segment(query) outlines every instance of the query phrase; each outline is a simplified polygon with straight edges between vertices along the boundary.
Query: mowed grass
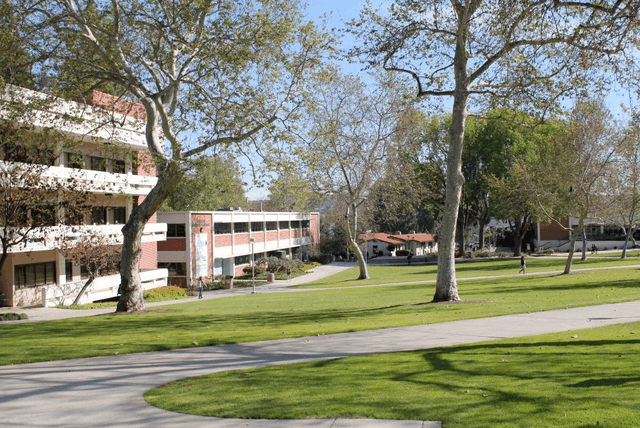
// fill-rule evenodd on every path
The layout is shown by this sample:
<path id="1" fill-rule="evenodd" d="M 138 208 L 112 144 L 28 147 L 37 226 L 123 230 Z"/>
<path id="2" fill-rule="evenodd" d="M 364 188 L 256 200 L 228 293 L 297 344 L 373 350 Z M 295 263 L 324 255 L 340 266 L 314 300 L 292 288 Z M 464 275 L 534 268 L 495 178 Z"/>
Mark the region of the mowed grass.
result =
<path id="1" fill-rule="evenodd" d="M 481 427 L 603 427 L 620 428 L 640 426 L 640 367 L 637 360 L 640 350 L 640 322 L 586 330 L 402 353 L 377 355 L 220 373 L 182 380 L 147 392 L 144 398 L 151 404 L 172 411 L 201 415 L 242 418 L 358 418 L 432 420 L 443 421 L 444 428 Z"/>
<path id="2" fill-rule="evenodd" d="M 431 282 L 436 280 L 437 268 L 436 264 L 418 264 L 414 263 L 410 265 L 370 265 L 368 268 L 370 276 L 370 280 L 357 280 L 358 272 L 357 267 L 314 282 L 297 286 L 297 288 L 318 288 L 358 286 L 374 284 L 384 284 L 414 282 Z M 507 258 L 505 259 L 481 259 L 460 261 L 456 263 L 456 277 L 460 279 L 499 275 L 519 274 L 520 266 L 520 258 Z M 627 259 L 620 259 L 621 253 L 602 253 L 598 255 L 589 255 L 586 261 L 580 260 L 581 254 L 575 254 L 571 270 L 608 268 L 606 267 L 616 268 L 624 266 L 640 265 L 640 251 L 628 252 Z M 542 256 L 526 257 L 527 265 L 526 273 L 556 272 L 562 273 L 565 267 L 567 256 Z M 400 257 L 398 260 L 401 264 L 404 258 Z"/>
<path id="3" fill-rule="evenodd" d="M 459 281 L 460 295 L 466 302 L 453 304 L 428 304 L 434 293 L 434 284 L 408 284 L 301 291 L 286 293 L 246 295 L 163 306 L 139 314 L 117 314 L 44 322 L 0 325 L 0 364 L 10 364 L 140 352 L 315 335 L 432 323 L 518 313 L 636 300 L 640 299 L 639 268 L 624 268 L 584 271 L 569 275 L 524 275 Z M 501 266 L 502 260 L 492 262 L 481 262 L 465 265 L 470 268 L 475 265 L 475 276 L 486 276 Z"/>

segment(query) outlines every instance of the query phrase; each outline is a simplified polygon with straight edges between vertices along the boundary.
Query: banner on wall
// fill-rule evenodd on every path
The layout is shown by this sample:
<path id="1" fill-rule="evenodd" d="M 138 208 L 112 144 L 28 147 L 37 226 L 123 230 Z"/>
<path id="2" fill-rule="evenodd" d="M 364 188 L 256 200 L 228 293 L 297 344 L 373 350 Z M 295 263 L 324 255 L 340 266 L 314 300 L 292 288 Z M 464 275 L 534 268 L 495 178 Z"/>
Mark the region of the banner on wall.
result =
<path id="1" fill-rule="evenodd" d="M 208 276 L 208 261 L 207 254 L 208 250 L 207 239 L 207 234 L 205 233 L 195 234 L 196 248 L 196 278 Z"/>

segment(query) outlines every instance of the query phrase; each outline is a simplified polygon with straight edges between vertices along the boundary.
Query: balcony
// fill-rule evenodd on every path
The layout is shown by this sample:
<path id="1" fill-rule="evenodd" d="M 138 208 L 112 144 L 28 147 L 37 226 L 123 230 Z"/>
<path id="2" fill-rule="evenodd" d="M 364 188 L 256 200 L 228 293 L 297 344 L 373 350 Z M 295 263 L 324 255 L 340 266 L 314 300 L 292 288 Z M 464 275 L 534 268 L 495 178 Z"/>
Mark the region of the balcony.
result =
<path id="1" fill-rule="evenodd" d="M 0 117 L 14 121 L 26 123 L 39 128 L 48 128 L 53 127 L 76 138 L 87 141 L 98 139 L 138 149 L 147 148 L 144 125 L 144 121 L 134 119 L 119 113 L 114 113 L 75 102 L 58 98 L 53 100 L 48 95 L 23 88 L 7 85 L 5 93 L 0 95 L 4 101 L 19 103 L 31 108 L 18 119 L 7 109 L 0 107 Z"/>
<path id="2" fill-rule="evenodd" d="M 123 240 L 123 236 L 121 232 L 123 225 L 88 225 L 84 226 L 54 226 L 31 232 L 28 241 L 22 245 L 10 247 L 9 252 L 11 253 L 52 250 L 59 248 L 63 240 L 77 240 L 80 236 L 98 234 L 105 236 L 109 243 L 116 245 L 122 244 Z M 166 240 L 167 225 L 164 223 L 148 223 L 144 229 L 141 242 L 154 242 Z"/>
<path id="3" fill-rule="evenodd" d="M 76 183 L 74 186 L 85 188 L 93 193 L 110 194 L 122 194 L 134 196 L 147 196 L 157 182 L 157 177 L 104 172 L 91 170 L 85 170 L 55 166 L 43 167 L 43 171 L 41 176 L 43 180 L 71 180 Z M 0 171 L 4 171 L 8 173 L 24 164 L 0 161 Z"/>

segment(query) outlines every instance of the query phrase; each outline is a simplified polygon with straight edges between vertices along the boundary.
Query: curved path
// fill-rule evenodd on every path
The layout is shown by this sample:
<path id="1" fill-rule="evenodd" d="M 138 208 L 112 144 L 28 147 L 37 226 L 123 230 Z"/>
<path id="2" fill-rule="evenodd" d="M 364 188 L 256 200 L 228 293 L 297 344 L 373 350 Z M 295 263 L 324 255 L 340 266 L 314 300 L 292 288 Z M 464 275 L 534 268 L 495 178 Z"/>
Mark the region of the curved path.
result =
<path id="1" fill-rule="evenodd" d="M 0 367 L 0 427 L 24 428 L 47 427 L 115 427 L 193 428 L 197 427 L 302 428 L 308 427 L 329 428 L 363 428 L 440 427 L 440 422 L 333 419 L 285 420 L 248 420 L 211 418 L 171 413 L 149 406 L 141 396 L 146 390 L 177 379 L 220 371 L 377 353 L 405 351 L 572 330 L 640 320 L 640 301 L 624 303 L 416 326 L 282 340 L 83 359 Z"/>

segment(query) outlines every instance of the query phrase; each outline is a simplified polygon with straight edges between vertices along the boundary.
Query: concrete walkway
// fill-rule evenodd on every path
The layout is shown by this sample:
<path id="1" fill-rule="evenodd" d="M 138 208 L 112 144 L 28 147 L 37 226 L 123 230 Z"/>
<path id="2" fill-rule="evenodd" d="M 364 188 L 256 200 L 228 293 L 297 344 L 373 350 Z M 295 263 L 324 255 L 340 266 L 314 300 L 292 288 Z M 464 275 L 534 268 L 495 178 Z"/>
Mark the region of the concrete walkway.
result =
<path id="1" fill-rule="evenodd" d="M 416 428 L 439 427 L 441 423 L 430 421 L 395 421 L 346 419 L 260 420 L 221 419 L 171 413 L 148 406 L 141 396 L 149 389 L 177 379 L 221 371 L 388 352 L 408 351 L 586 328 L 640 320 L 640 301 L 625 303 L 416 326 L 272 341 L 147 353 L 9 366 L 0 366 L 0 427 L 160 427 L 193 428 L 197 427 L 302 428 Z"/>

